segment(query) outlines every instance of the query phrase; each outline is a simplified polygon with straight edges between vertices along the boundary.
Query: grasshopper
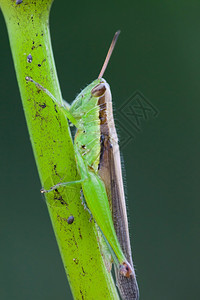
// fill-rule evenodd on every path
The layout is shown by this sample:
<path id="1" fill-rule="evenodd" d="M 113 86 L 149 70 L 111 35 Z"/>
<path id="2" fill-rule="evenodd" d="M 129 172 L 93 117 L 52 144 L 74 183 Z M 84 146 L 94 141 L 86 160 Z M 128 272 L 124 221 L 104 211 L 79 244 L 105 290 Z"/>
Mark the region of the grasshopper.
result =
<path id="1" fill-rule="evenodd" d="M 67 186 L 75 184 L 81 184 L 82 189 L 86 204 L 101 232 L 112 255 L 115 266 L 115 270 L 117 283 L 122 299 L 133 300 L 139 299 L 139 293 L 134 269 L 132 259 L 124 194 L 121 170 L 121 165 L 117 134 L 115 128 L 112 111 L 112 98 L 110 88 L 107 82 L 102 78 L 120 32 L 118 30 L 114 37 L 110 47 L 105 61 L 99 76 L 78 95 L 71 105 L 60 104 L 51 93 L 30 77 L 26 77 L 27 81 L 32 82 L 40 89 L 49 95 L 70 121 L 77 129 L 74 141 L 75 156 L 78 170 L 81 179 L 74 182 L 62 182 L 55 185 L 47 190 L 44 187 L 40 192 L 45 193 L 50 192 L 62 186 Z"/>

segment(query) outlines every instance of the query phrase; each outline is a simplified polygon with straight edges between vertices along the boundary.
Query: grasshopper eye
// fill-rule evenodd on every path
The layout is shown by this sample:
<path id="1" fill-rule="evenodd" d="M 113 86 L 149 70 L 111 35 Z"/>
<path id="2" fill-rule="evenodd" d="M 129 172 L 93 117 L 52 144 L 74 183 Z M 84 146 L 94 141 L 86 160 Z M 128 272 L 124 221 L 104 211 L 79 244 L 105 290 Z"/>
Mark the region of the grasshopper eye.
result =
<path id="1" fill-rule="evenodd" d="M 101 84 L 96 85 L 91 91 L 92 96 L 96 97 L 100 97 L 101 96 L 105 93 L 106 89 L 106 85 L 103 83 L 99 83 Z"/>

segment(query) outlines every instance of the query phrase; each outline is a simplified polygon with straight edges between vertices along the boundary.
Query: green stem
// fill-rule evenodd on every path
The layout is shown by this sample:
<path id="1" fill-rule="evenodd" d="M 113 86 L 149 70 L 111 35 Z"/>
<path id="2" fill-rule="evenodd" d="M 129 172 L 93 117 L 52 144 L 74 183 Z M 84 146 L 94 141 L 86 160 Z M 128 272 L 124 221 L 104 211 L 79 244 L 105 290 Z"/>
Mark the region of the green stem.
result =
<path id="1" fill-rule="evenodd" d="M 0 0 L 0 5 L 5 18 L 8 30 L 13 58 L 27 123 L 37 166 L 42 186 L 47 188 L 61 181 L 73 181 L 78 179 L 72 141 L 68 127 L 68 123 L 62 112 L 55 105 L 52 100 L 32 83 L 26 81 L 24 77 L 29 76 L 49 90 L 61 102 L 61 94 L 56 72 L 51 46 L 48 23 L 51 4 L 52 0 L 25 0 L 21 3 L 17 5 L 15 0 Z M 111 274 L 108 273 L 102 259 L 97 241 L 96 230 L 94 222 L 89 222 L 90 217 L 81 204 L 80 195 L 80 189 L 72 187 L 70 188 L 62 188 L 47 195 L 48 208 L 64 265 L 74 298 L 75 299 L 119 299 Z M 72 216 L 70 220 L 74 220 L 72 223 L 67 219 Z M 31 55 L 28 60 L 27 55 Z"/>

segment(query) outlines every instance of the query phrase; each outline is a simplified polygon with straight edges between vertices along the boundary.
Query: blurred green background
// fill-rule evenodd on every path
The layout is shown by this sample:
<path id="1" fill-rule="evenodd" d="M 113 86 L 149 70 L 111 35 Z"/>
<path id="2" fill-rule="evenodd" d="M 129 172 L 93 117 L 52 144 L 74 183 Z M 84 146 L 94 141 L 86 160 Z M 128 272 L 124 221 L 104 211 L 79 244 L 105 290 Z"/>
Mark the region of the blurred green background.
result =
<path id="1" fill-rule="evenodd" d="M 80 90 L 97 77 L 101 67 L 111 40 L 115 31 L 121 29 L 119 40 L 104 78 L 111 84 L 116 119 L 123 124 L 134 136 L 127 145 L 123 147 L 123 153 L 126 176 L 130 226 L 135 265 L 142 300 L 168 300 L 199 299 L 200 290 L 199 277 L 200 262 L 199 175 L 200 131 L 199 127 L 200 107 L 200 1 L 104 1 L 54 1 L 51 13 L 50 23 L 53 47 L 58 74 L 64 98 L 71 102 Z M 1 13 L 0 18 L 0 99 L 0 142 L 0 170 L 1 193 L 0 216 L 0 299 L 60 299 L 72 299 L 45 204 L 40 194 L 40 184 L 29 139 L 17 84 L 4 20 Z M 121 116 L 120 108 L 135 91 L 140 91 L 159 112 L 156 118 L 149 116 L 148 121 L 140 119 L 140 132 L 135 132 L 131 124 Z M 118 129 L 123 139 L 124 134 L 119 124 Z"/>

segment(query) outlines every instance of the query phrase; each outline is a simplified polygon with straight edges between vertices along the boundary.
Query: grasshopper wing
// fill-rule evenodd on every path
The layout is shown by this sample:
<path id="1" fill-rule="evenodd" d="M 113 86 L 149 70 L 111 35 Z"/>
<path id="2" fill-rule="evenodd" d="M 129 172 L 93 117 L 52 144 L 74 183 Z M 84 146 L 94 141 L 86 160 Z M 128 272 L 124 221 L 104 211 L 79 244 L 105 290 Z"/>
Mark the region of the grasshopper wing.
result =
<path id="1" fill-rule="evenodd" d="M 112 212 L 113 221 L 118 240 L 121 246 L 122 250 L 128 261 L 133 269 L 133 264 L 129 234 L 128 223 L 125 198 L 123 185 L 120 154 L 117 135 L 114 123 L 112 112 L 112 103 L 107 101 L 103 98 L 101 102 L 106 101 L 106 107 L 107 111 L 106 118 L 107 120 L 101 126 L 101 152 L 99 168 L 99 174 L 103 181 L 105 185 L 107 194 L 109 200 L 110 208 Z M 115 272 L 117 284 L 120 293 L 123 300 L 139 300 L 139 291 L 137 283 L 135 274 L 134 274 L 128 278 L 120 274 L 119 269 L 115 268 Z M 103 110 L 101 114 L 104 114 Z"/>

